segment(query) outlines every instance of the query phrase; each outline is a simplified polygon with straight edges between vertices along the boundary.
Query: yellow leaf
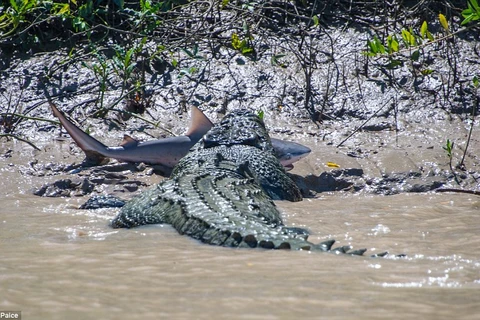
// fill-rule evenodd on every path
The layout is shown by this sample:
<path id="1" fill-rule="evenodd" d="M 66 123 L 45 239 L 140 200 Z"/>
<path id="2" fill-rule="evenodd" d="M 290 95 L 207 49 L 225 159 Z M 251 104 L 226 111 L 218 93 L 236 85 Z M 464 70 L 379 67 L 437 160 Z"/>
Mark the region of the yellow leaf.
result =
<path id="1" fill-rule="evenodd" d="M 448 23 L 446 17 L 442 14 L 440 12 L 439 16 L 439 20 L 443 28 L 447 31 L 449 31 L 449 28 Z"/>
<path id="2" fill-rule="evenodd" d="M 71 13 L 70 12 L 70 5 L 67 3 L 61 6 L 59 11 L 56 13 L 61 16 L 63 15 Z"/>
<path id="3" fill-rule="evenodd" d="M 333 168 L 340 168 L 340 165 L 337 164 L 333 162 L 327 162 L 327 166 Z"/>
<path id="4" fill-rule="evenodd" d="M 421 27 L 420 32 L 421 36 L 424 38 L 425 38 L 428 30 L 428 25 L 426 21 L 424 21 Z"/>
<path id="5" fill-rule="evenodd" d="M 231 38 L 232 40 L 232 47 L 237 50 L 241 48 L 241 42 L 237 34 L 235 33 L 233 33 Z"/>

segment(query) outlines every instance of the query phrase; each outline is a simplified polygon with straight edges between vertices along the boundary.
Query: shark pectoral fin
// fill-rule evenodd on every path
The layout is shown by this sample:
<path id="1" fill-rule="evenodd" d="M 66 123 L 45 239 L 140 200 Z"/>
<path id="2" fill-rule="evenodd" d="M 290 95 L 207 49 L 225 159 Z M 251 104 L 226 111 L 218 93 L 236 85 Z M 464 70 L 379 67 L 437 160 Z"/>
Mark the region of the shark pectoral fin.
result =
<path id="1" fill-rule="evenodd" d="M 122 143 L 119 145 L 125 148 L 132 148 L 137 146 L 139 142 L 135 139 L 131 137 L 130 136 L 125 134 Z"/>
<path id="2" fill-rule="evenodd" d="M 209 120 L 201 110 L 194 106 L 191 106 L 191 123 L 189 128 L 185 135 L 190 137 L 194 137 L 199 139 L 209 131 L 213 127 L 213 123 Z"/>

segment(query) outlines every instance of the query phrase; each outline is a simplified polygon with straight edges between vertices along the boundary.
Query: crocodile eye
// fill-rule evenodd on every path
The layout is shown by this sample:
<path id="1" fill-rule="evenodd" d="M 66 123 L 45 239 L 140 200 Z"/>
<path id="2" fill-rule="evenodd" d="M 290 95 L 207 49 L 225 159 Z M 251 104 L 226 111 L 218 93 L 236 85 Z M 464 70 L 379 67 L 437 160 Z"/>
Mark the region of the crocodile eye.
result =
<path id="1" fill-rule="evenodd" d="M 242 144 L 244 145 L 257 146 L 258 144 L 258 136 L 254 135 L 256 136 L 252 136 L 246 137 L 246 138 L 242 140 Z"/>
<path id="2" fill-rule="evenodd" d="M 207 133 L 203 138 L 204 147 L 207 148 L 213 147 L 219 145 L 218 141 L 218 137 L 217 137 L 213 134 Z"/>

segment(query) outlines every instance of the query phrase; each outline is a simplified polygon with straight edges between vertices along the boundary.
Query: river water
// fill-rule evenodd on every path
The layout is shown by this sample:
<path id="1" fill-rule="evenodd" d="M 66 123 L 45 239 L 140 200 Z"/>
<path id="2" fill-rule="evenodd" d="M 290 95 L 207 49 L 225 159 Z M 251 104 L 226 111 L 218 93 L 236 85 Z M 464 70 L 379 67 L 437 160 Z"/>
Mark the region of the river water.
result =
<path id="1" fill-rule="evenodd" d="M 128 230 L 113 230 L 107 225 L 117 210 L 105 209 L 85 211 L 76 209 L 86 198 L 44 198 L 33 196 L 29 189 L 50 178 L 19 175 L 20 162 L 32 158 L 27 154 L 19 158 L 0 158 L 0 310 L 22 311 L 23 319 L 319 319 L 471 319 L 480 319 L 480 197 L 461 194 L 404 194 L 393 196 L 373 196 L 336 193 L 326 194 L 297 203 L 277 202 L 288 225 L 307 227 L 312 233 L 310 240 L 317 242 L 333 237 L 342 245 L 350 244 L 357 248 L 366 247 L 369 253 L 388 251 L 393 254 L 406 254 L 407 258 L 375 258 L 321 253 L 235 249 L 205 245 L 180 235 L 169 226 L 151 226 Z"/>

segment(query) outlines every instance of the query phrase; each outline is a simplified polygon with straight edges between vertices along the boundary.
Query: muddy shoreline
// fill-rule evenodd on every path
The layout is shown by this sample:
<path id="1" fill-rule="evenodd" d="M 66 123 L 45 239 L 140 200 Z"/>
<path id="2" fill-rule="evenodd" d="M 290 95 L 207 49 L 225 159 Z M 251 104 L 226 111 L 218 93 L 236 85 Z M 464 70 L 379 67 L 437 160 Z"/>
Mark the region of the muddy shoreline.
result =
<path id="1" fill-rule="evenodd" d="M 296 133 L 284 134 L 276 134 L 275 136 L 301 143 L 310 147 L 313 151 L 308 157 L 299 161 L 289 173 L 302 191 L 304 197 L 314 197 L 323 192 L 359 193 L 389 195 L 408 192 L 426 192 L 449 188 L 478 191 L 480 174 L 477 170 L 477 154 L 470 152 L 471 169 L 450 171 L 445 151 L 438 143 L 447 133 L 450 138 L 461 122 L 450 122 L 450 131 L 445 127 L 437 131 L 430 129 L 420 129 L 421 125 L 397 134 L 391 131 L 370 132 L 364 131 L 356 134 L 354 146 L 340 148 L 315 136 Z M 13 148 L 11 143 L 2 143 L 2 155 L 6 161 L 10 158 L 24 157 L 30 153 L 33 157 L 28 163 L 20 163 L 14 160 L 10 164 L 9 170 L 15 170 L 20 176 L 36 178 L 48 177 L 50 181 L 32 186 L 29 191 L 38 196 L 59 197 L 86 196 L 108 194 L 128 199 L 131 195 L 162 179 L 168 175 L 161 167 L 144 164 L 121 163 L 113 159 L 106 165 L 90 167 L 81 164 L 85 155 L 64 132 L 61 140 L 46 144 L 39 151 L 19 142 L 12 143 L 17 147 Z M 472 149 L 478 148 L 478 141 L 474 138 L 471 145 Z M 339 166 L 333 168 L 331 162 Z M 431 135 L 426 137 L 427 130 Z M 460 140 L 463 134 L 458 134 Z M 460 150 L 456 155 L 461 156 Z"/>
<path id="2" fill-rule="evenodd" d="M 260 28 L 250 30 L 256 45 L 255 57 L 221 47 L 214 51 L 199 43 L 197 57 L 191 57 L 188 50 L 178 50 L 163 59 L 138 61 L 134 70 L 143 74 L 143 113 L 126 116 L 125 110 L 132 110 L 132 100 L 125 98 L 124 79 L 108 64 L 107 89 L 101 91 L 101 80 L 94 67 L 99 65 L 98 55 L 72 55 L 65 47 L 46 52 L 22 53 L 0 48 L 0 96 L 2 137 L 1 156 L 7 158 L 23 152 L 34 155 L 29 164 L 11 164 L 21 176 L 67 176 L 33 188 L 36 194 L 46 196 L 70 196 L 112 192 L 133 193 L 149 185 L 137 177 L 166 174 L 161 169 L 141 164 L 114 164 L 101 167 L 87 168 L 78 165 L 84 159 L 81 151 L 55 122 L 47 103 L 47 95 L 81 127 L 97 139 L 110 146 L 118 145 L 126 133 L 142 141 L 184 134 L 189 120 L 188 105 L 199 106 L 214 123 L 230 110 L 241 108 L 263 111 L 271 136 L 303 143 L 312 149 L 312 153 L 297 164 L 291 174 L 307 198 L 323 192 L 336 191 L 388 195 L 406 192 L 425 192 L 446 188 L 480 191 L 480 122 L 478 118 L 480 93 L 472 82 L 473 76 L 480 75 L 479 34 L 473 30 L 459 33 L 452 38 L 422 47 L 419 60 L 405 63 L 390 70 L 384 66 L 389 57 L 369 57 L 364 54 L 367 40 L 371 38 L 371 31 L 353 26 L 341 29 L 332 24 L 309 30 L 308 52 L 315 52 L 308 78 L 300 49 L 291 46 L 299 41 L 299 34 L 293 29 L 282 35 L 275 34 L 261 35 L 269 30 Z M 12 135 L 27 140 L 41 149 L 32 153 L 31 146 L 13 149 Z M 443 33 L 438 21 L 429 25 L 433 36 L 440 39 Z M 444 149 L 447 139 L 455 144 L 450 157 Z M 402 52 L 397 55 L 401 61 L 410 61 L 410 52 Z M 460 19 L 452 17 L 452 32 L 458 31 Z M 101 43 L 104 57 L 109 59 L 108 43 Z M 147 41 L 143 48 L 156 47 L 154 40 Z M 108 108 L 106 115 L 98 117 L 98 111 Z M 49 157 L 66 159 L 50 161 Z M 331 167 L 326 163 L 334 163 L 339 167 Z M 419 25 L 415 19 L 408 23 Z"/>

